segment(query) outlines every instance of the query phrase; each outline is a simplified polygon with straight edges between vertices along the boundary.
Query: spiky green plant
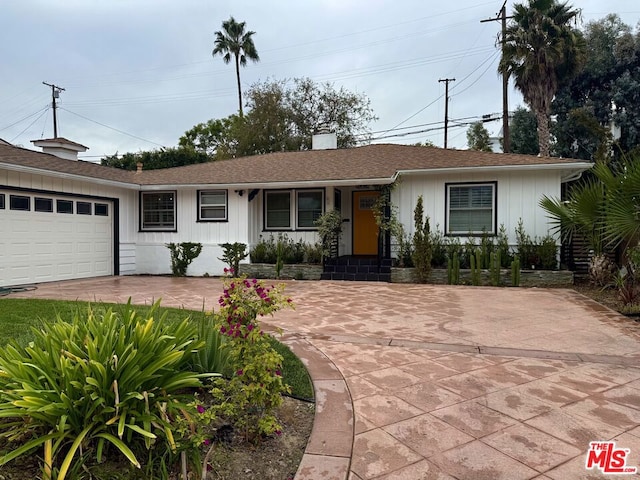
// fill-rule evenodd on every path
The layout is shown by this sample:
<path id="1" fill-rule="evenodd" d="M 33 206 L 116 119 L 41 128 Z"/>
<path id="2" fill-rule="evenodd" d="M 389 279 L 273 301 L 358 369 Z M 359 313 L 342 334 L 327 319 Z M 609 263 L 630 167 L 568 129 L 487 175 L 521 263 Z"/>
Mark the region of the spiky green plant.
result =
<path id="1" fill-rule="evenodd" d="M 194 328 L 188 320 L 176 324 L 155 320 L 156 303 L 146 318 L 139 318 L 129 303 L 119 314 L 110 309 L 101 311 L 90 308 L 84 313 L 78 313 L 68 322 L 59 317 L 56 322 L 46 323 L 41 330 L 34 329 L 34 339 L 26 348 L 12 342 L 0 351 L 0 434 L 14 447 L 0 458 L 0 465 L 40 448 L 44 448 L 45 478 L 58 465 L 57 480 L 63 480 L 72 466 L 84 457 L 77 452 L 93 451 L 100 462 L 110 444 L 136 466 L 141 466 L 133 451 L 140 448 L 163 448 L 174 451 L 180 447 L 181 438 L 176 438 L 176 422 L 193 413 L 180 394 L 186 387 L 200 387 L 202 376 L 185 370 L 193 350 L 201 347 Z"/>

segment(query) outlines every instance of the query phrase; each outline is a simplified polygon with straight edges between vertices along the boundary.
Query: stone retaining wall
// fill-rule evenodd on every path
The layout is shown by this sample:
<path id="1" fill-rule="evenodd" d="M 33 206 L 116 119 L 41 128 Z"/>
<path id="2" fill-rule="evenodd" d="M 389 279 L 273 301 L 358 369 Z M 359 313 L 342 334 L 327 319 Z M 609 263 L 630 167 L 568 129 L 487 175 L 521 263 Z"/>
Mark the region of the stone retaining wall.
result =
<path id="1" fill-rule="evenodd" d="M 308 280 L 319 280 L 323 269 L 322 265 L 298 264 L 285 264 L 281 272 L 281 278 L 287 279 Z M 248 277 L 262 279 L 272 279 L 276 278 L 276 270 L 274 264 L 251 263 L 253 264 L 240 264 L 240 273 Z"/>
<path id="2" fill-rule="evenodd" d="M 573 272 L 564 270 L 559 271 L 543 270 L 522 270 L 521 275 L 520 286 L 525 287 L 535 287 L 568 286 L 573 285 L 574 281 Z M 416 283 L 415 272 L 415 268 L 399 268 L 393 267 L 391 270 L 391 283 Z M 432 269 L 428 283 L 435 284 L 447 284 L 447 269 Z M 460 269 L 460 284 L 471 284 L 471 269 Z M 501 285 L 511 286 L 511 271 L 503 268 L 500 275 L 501 281 Z M 481 270 L 481 281 L 482 285 L 491 285 L 490 281 L 489 270 Z"/>

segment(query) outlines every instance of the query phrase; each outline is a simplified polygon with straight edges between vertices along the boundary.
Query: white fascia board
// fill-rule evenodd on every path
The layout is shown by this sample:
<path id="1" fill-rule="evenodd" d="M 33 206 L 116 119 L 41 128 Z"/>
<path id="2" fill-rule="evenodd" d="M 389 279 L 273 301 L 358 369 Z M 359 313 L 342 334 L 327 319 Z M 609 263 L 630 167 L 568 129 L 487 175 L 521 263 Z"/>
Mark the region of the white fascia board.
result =
<path id="1" fill-rule="evenodd" d="M 127 183 L 93 177 L 49 170 L 12 164 L 8 164 L 0 162 L 0 168 L 6 168 L 7 170 L 59 178 L 90 182 L 95 184 L 111 186 L 127 189 L 137 190 L 139 189 L 139 185 L 135 183 Z"/>
<path id="2" fill-rule="evenodd" d="M 282 189 L 305 188 L 338 187 L 374 185 L 383 185 L 392 183 L 395 179 L 395 174 L 394 177 L 386 178 L 364 179 L 342 180 L 325 180 L 319 181 L 285 182 L 253 183 L 214 184 L 173 184 L 151 185 L 141 185 L 140 190 L 144 191 L 163 190 L 181 188 L 186 188 L 209 189 L 213 188 L 228 189 Z"/>
<path id="3" fill-rule="evenodd" d="M 529 171 L 552 170 L 564 170 L 574 172 L 581 172 L 592 168 L 593 164 L 582 162 L 574 162 L 570 163 L 546 164 L 524 165 L 510 165 L 496 166 L 474 167 L 457 167 L 430 169 L 423 169 L 401 170 L 397 171 L 398 176 L 404 175 L 419 174 L 431 175 L 453 173 L 480 172 L 507 171 Z"/>

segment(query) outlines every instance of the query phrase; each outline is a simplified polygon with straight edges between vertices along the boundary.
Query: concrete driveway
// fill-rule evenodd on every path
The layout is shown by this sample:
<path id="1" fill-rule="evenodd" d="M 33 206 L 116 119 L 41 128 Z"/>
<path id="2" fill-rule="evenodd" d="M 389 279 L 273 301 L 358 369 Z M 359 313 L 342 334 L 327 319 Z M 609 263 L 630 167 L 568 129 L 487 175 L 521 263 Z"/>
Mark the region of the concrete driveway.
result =
<path id="1" fill-rule="evenodd" d="M 528 289 L 337 282 L 287 282 L 287 291 L 297 305 L 296 311 L 281 311 L 265 322 L 284 331 L 284 338 L 309 366 L 317 393 L 317 413 L 312 436 L 296 479 L 460 479 L 487 480 L 612 478 L 597 469 L 586 471 L 585 464 L 589 442 L 614 440 L 617 447 L 629 449 L 626 466 L 640 466 L 640 324 L 627 319 L 573 291 L 562 289 Z M 222 288 L 219 279 L 144 277 L 114 277 L 43 284 L 34 291 L 9 295 L 15 297 L 124 301 L 143 304 L 162 298 L 162 305 L 213 309 Z"/>

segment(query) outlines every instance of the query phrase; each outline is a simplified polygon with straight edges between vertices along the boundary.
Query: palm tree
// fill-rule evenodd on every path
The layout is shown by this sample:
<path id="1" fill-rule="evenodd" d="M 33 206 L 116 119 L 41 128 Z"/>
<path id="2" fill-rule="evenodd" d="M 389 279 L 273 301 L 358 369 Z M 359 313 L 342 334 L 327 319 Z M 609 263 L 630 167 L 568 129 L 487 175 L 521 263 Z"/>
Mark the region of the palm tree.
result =
<path id="1" fill-rule="evenodd" d="M 239 108 L 239 115 L 243 117 L 242 100 L 242 96 L 239 67 L 247 65 L 247 59 L 258 62 L 260 59 L 252 38 L 255 33 L 254 31 L 245 31 L 245 22 L 237 23 L 232 16 L 227 21 L 223 21 L 222 26 L 222 31 L 216 31 L 215 34 L 214 48 L 212 54 L 214 57 L 219 54 L 223 56 L 223 61 L 228 64 L 233 57 L 235 62 L 238 92 Z"/>
<path id="2" fill-rule="evenodd" d="M 560 3 L 556 0 L 529 0 L 529 5 L 514 4 L 513 20 L 506 30 L 504 48 L 498 71 L 514 78 L 516 88 L 522 92 L 525 101 L 535 113 L 538 123 L 538 138 L 541 156 L 550 156 L 550 140 L 549 119 L 552 100 L 560 85 L 575 75 L 581 68 L 585 54 L 585 43 L 581 33 L 569 24 L 578 20 L 581 11 L 572 8 L 566 3 Z"/>

